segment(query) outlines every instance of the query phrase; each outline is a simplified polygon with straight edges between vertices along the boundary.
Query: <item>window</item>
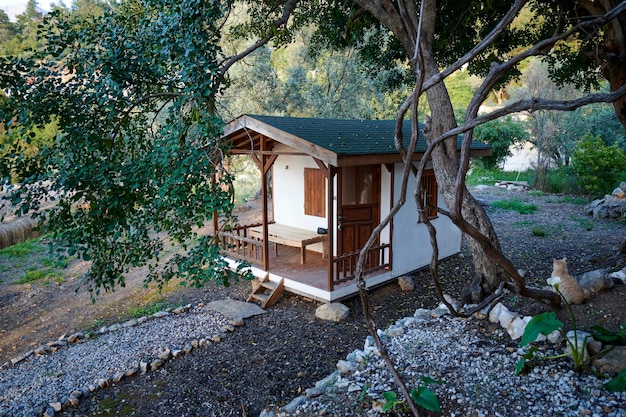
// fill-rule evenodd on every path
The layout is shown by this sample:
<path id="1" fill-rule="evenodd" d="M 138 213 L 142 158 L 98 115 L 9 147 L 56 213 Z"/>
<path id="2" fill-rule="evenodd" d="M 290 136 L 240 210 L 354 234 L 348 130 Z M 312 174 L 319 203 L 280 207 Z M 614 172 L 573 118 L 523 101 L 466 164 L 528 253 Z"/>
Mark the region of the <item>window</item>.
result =
<path id="1" fill-rule="evenodd" d="M 432 219 L 437 217 L 438 215 L 436 208 L 438 203 L 437 199 L 438 193 L 437 183 L 433 170 L 424 170 L 421 183 L 422 193 L 424 200 L 423 202 L 427 218 Z"/>
<path id="2" fill-rule="evenodd" d="M 326 179 L 324 174 L 321 169 L 308 168 L 304 168 L 304 214 L 320 217 L 325 217 L 326 213 L 325 211 Z"/>

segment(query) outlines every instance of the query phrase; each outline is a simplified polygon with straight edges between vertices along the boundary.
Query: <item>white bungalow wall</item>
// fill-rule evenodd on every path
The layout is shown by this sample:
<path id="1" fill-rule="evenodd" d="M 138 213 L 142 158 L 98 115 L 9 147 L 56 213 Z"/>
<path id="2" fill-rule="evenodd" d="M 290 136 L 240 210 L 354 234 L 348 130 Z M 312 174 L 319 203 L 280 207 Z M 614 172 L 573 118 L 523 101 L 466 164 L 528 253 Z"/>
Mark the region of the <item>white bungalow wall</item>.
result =
<path id="1" fill-rule="evenodd" d="M 323 218 L 304 214 L 304 168 L 319 168 L 310 156 L 290 155 L 280 155 L 275 161 L 273 167 L 273 182 L 272 189 L 273 195 L 274 221 L 277 223 L 309 230 L 315 230 L 319 227 L 328 228 L 327 215 Z M 308 250 L 322 253 L 323 247 L 321 243 L 307 246 Z M 287 151 L 294 149 L 281 145 L 280 150 Z M 327 201 L 324 206 L 327 207 Z"/>
<path id="2" fill-rule="evenodd" d="M 424 224 L 418 222 L 417 205 L 414 196 L 416 181 L 412 175 L 408 183 L 406 203 L 394 218 L 393 235 L 393 276 L 396 277 L 413 271 L 429 264 L 432 253 L 429 234 Z M 459 230 L 447 217 L 441 216 L 431 221 L 437 230 L 437 238 L 440 260 L 460 252 L 462 235 Z M 395 185 L 394 202 L 398 199 L 400 193 L 403 164 L 396 164 L 394 169 L 396 177 Z M 444 199 L 440 193 L 438 199 L 439 206 L 445 207 Z"/>

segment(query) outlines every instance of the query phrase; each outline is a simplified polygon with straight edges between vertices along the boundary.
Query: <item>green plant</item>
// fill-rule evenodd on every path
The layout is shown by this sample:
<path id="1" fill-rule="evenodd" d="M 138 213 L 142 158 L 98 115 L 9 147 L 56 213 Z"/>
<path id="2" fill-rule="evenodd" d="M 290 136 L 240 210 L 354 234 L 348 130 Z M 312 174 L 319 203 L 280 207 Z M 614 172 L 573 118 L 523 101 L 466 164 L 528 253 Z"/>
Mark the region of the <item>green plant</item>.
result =
<path id="1" fill-rule="evenodd" d="M 559 330 L 570 347 L 570 351 L 559 355 L 545 356 L 539 357 L 542 359 L 554 359 L 571 356 L 573 360 L 575 370 L 580 371 L 584 363 L 584 357 L 586 349 L 587 335 L 583 340 L 582 345 L 579 345 L 577 322 L 573 310 L 559 289 L 561 277 L 553 277 L 547 280 L 548 284 L 554 288 L 560 296 L 568 310 L 573 329 L 573 340 L 567 337 L 563 329 L 564 323 L 556 318 L 556 314 L 552 312 L 541 313 L 532 318 L 525 329 L 520 343 L 520 347 L 524 347 L 537 339 L 538 334 L 548 335 L 555 331 Z M 522 358 L 516 366 L 516 373 L 519 374 L 523 371 L 526 365 L 526 361 L 535 357 L 536 347 L 532 347 Z"/>
<path id="2" fill-rule="evenodd" d="M 545 237 L 547 233 L 545 229 L 541 226 L 533 226 L 531 230 L 532 235 L 538 237 Z"/>
<path id="3" fill-rule="evenodd" d="M 492 206 L 498 208 L 515 211 L 521 214 L 530 214 L 534 213 L 537 209 L 537 205 L 530 203 L 526 203 L 519 199 L 512 199 L 508 200 L 500 200 L 492 202 Z"/>
<path id="4" fill-rule="evenodd" d="M 574 369 L 579 372 L 583 369 L 588 335 L 584 337 L 580 344 L 576 318 L 570 305 L 559 290 L 560 277 L 554 277 L 547 280 L 558 293 L 565 304 L 568 310 L 573 329 L 573 338 L 567 337 L 563 329 L 564 323 L 557 319 L 555 312 L 547 312 L 535 315 L 527 325 L 522 336 L 519 347 L 524 347 L 535 341 L 539 334 L 547 336 L 555 331 L 559 331 L 568 344 L 570 349 L 562 354 L 554 355 L 536 355 L 537 346 L 532 346 L 527 353 L 523 355 L 516 365 L 516 375 L 521 374 L 527 367 L 529 361 L 536 358 L 550 360 L 571 356 L 574 363 Z M 593 336 L 610 341 L 626 341 L 626 323 L 623 323 L 619 332 L 612 332 L 599 326 L 591 327 L 595 332 Z M 612 391 L 626 391 L 626 371 L 622 370 L 617 377 L 604 384 L 606 389 Z M 598 356 L 607 352 L 603 350 Z"/>
<path id="5" fill-rule="evenodd" d="M 40 252 L 43 250 L 38 244 L 38 239 L 33 239 L 25 242 L 19 243 L 0 250 L 0 256 L 4 257 L 19 258 L 23 258 L 35 252 Z"/>
<path id="6" fill-rule="evenodd" d="M 46 279 L 52 279 L 56 281 L 63 280 L 63 276 L 58 272 L 51 269 L 40 270 L 34 269 L 36 270 L 30 270 L 28 271 L 17 279 L 16 284 L 24 284 L 41 280 Z"/>
<path id="7" fill-rule="evenodd" d="M 443 381 L 433 379 L 427 376 L 421 376 L 420 378 L 421 382 L 418 387 L 410 392 L 411 397 L 418 406 L 430 411 L 440 412 L 440 404 L 438 398 L 434 392 L 427 387 L 427 385 L 436 384 L 443 384 Z M 399 399 L 396 392 L 391 391 L 382 393 L 385 400 L 385 403 L 382 408 L 382 412 L 388 412 L 396 408 L 401 408 L 405 407 L 405 402 Z"/>
<path id="8" fill-rule="evenodd" d="M 577 146 L 572 157 L 572 161 L 571 165 L 574 172 L 578 175 L 581 185 L 590 196 L 598 196 L 611 191 L 612 187 L 620 180 L 626 170 L 626 155 L 623 150 L 616 145 L 607 146 L 600 136 L 595 136 L 587 135 Z"/>
<path id="9" fill-rule="evenodd" d="M 591 329 L 593 332 L 592 336 L 597 340 L 610 343 L 614 345 L 626 345 L 626 323 L 621 323 L 620 330 L 614 332 L 604 328 L 598 325 L 591 326 Z"/>

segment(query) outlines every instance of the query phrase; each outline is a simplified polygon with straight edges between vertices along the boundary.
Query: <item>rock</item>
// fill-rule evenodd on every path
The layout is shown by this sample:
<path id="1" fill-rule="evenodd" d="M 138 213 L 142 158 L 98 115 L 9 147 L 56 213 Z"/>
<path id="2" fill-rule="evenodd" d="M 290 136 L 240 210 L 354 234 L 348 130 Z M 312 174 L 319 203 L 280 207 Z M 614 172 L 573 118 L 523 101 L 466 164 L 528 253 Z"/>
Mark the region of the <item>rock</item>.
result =
<path id="1" fill-rule="evenodd" d="M 512 340 L 516 340 L 522 337 L 527 324 L 533 318 L 529 316 L 523 317 L 517 316 L 512 320 L 506 328 L 508 333 Z"/>
<path id="2" fill-rule="evenodd" d="M 165 364 L 165 361 L 161 359 L 159 359 L 152 361 L 150 364 L 150 370 L 153 372 L 157 370 Z"/>
<path id="3" fill-rule="evenodd" d="M 340 303 L 335 302 L 331 303 L 324 304 L 317 308 L 315 313 L 317 317 L 323 320 L 338 322 L 344 321 L 349 317 L 350 311 L 348 307 Z"/>
<path id="4" fill-rule="evenodd" d="M 290 403 L 283 407 L 284 411 L 290 414 L 296 411 L 297 407 L 305 403 L 307 399 L 306 396 L 299 396 L 292 400 Z"/>
<path id="5" fill-rule="evenodd" d="M 573 344 L 580 353 L 584 347 L 583 357 L 583 361 L 586 362 L 589 360 L 590 356 L 586 345 L 586 341 L 592 340 L 591 333 L 579 330 L 575 333 L 572 329 L 566 333 L 566 337 L 568 341 L 567 345 L 566 343 L 565 353 L 570 354 L 573 352 L 572 346 Z"/>
<path id="6" fill-rule="evenodd" d="M 114 332 L 120 329 L 121 329 L 122 326 L 119 324 L 113 324 L 112 326 L 108 327 L 108 332 Z"/>
<path id="7" fill-rule="evenodd" d="M 148 363 L 144 361 L 141 361 L 139 366 L 141 373 L 146 373 L 148 368 Z"/>
<path id="8" fill-rule="evenodd" d="M 622 284 L 626 284 L 626 268 L 622 269 L 622 270 L 614 272 L 609 276 L 614 282 L 614 284 L 616 280 L 620 281 Z"/>
<path id="9" fill-rule="evenodd" d="M 597 358 L 592 361 L 592 365 L 595 366 L 598 371 L 609 374 L 613 375 L 619 373 L 622 369 L 626 369 L 626 346 L 616 346 L 607 353 L 601 357 Z"/>
<path id="10" fill-rule="evenodd" d="M 129 369 L 124 373 L 125 378 L 126 377 L 131 377 L 138 374 L 139 372 L 139 367 L 133 367 Z"/>
<path id="11" fill-rule="evenodd" d="M 138 324 L 138 320 L 136 319 L 132 319 L 125 322 L 121 325 L 123 327 L 121 328 L 126 328 L 135 326 Z"/>
<path id="12" fill-rule="evenodd" d="M 498 322 L 500 326 L 506 329 L 507 329 L 510 323 L 517 317 L 518 317 L 516 313 L 511 312 L 507 309 L 505 310 L 503 309 L 500 314 L 498 318 Z"/>
<path id="13" fill-rule="evenodd" d="M 413 278 L 409 276 L 400 276 L 397 281 L 399 286 L 401 290 L 405 292 L 412 291 L 415 289 L 415 282 Z"/>
<path id="14" fill-rule="evenodd" d="M 166 348 L 160 348 L 157 353 L 157 357 L 162 360 L 164 361 L 168 360 L 171 356 L 171 351 L 169 348 L 165 347 Z"/>
<path id="15" fill-rule="evenodd" d="M 353 374 L 356 369 L 355 365 L 352 363 L 348 361 L 343 360 L 339 360 L 336 366 L 338 371 L 342 375 Z"/>
<path id="16" fill-rule="evenodd" d="M 489 314 L 489 321 L 492 323 L 499 323 L 499 318 L 502 311 L 507 311 L 508 313 L 508 310 L 503 304 L 499 302 L 492 308 Z"/>
<path id="17" fill-rule="evenodd" d="M 84 338 L 84 334 L 80 332 L 76 333 L 75 333 L 69 336 L 67 340 L 68 343 L 76 343 L 80 342 L 80 339 Z"/>
<path id="18" fill-rule="evenodd" d="M 49 403 L 49 407 L 53 409 L 56 412 L 60 412 L 62 409 L 62 403 L 57 401 Z"/>
<path id="19" fill-rule="evenodd" d="M 15 358 L 11 359 L 11 364 L 14 365 L 24 360 L 33 354 L 34 353 L 31 349 L 31 351 L 28 351 L 21 355 Z"/>
<path id="20" fill-rule="evenodd" d="M 579 281 L 584 290 L 588 290 L 592 294 L 596 294 L 600 292 L 613 286 L 613 280 L 608 278 L 606 275 L 606 270 L 602 269 L 591 271 L 584 274 L 580 277 Z"/>
<path id="21" fill-rule="evenodd" d="M 171 314 L 166 311 L 160 311 L 153 314 L 152 313 L 152 317 L 156 318 L 160 318 Z"/>
<path id="22" fill-rule="evenodd" d="M 54 417 L 55 413 L 54 409 L 52 407 L 48 407 L 45 411 L 42 416 L 45 417 Z"/>
<path id="23" fill-rule="evenodd" d="M 125 373 L 123 372 L 118 372 L 113 375 L 112 380 L 113 383 L 116 383 L 121 381 L 125 375 Z"/>
<path id="24" fill-rule="evenodd" d="M 70 407 L 76 407 L 79 403 L 79 398 L 78 398 L 74 396 L 70 395 L 69 400 L 68 398 L 68 403 Z"/>
<path id="25" fill-rule="evenodd" d="M 310 399 L 319 397 L 325 393 L 325 389 L 320 387 L 312 387 L 314 388 L 310 388 L 306 389 L 305 394 L 306 394 L 306 398 Z"/>
<path id="26" fill-rule="evenodd" d="M 246 324 L 245 323 L 243 318 L 236 318 L 229 321 L 229 324 L 235 327 L 242 327 Z"/>

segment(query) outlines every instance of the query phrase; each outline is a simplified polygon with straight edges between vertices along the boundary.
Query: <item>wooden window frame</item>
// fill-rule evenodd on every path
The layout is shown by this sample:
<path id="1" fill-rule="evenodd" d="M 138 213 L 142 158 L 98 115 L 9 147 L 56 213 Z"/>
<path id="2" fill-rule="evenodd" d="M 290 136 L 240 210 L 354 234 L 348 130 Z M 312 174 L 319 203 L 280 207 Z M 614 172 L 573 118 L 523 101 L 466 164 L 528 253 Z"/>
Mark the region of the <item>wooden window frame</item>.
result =
<path id="1" fill-rule="evenodd" d="M 304 168 L 304 214 L 324 218 L 326 217 L 326 177 L 324 173 L 321 169 L 313 168 Z"/>
<path id="2" fill-rule="evenodd" d="M 421 186 L 424 200 L 423 202 L 424 206 L 425 214 L 428 219 L 434 219 L 438 217 L 437 206 L 438 208 L 438 187 L 433 169 L 423 171 Z"/>

